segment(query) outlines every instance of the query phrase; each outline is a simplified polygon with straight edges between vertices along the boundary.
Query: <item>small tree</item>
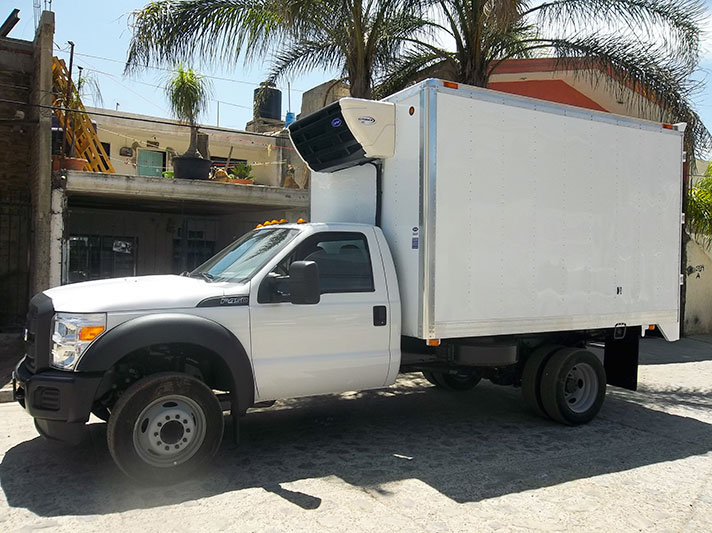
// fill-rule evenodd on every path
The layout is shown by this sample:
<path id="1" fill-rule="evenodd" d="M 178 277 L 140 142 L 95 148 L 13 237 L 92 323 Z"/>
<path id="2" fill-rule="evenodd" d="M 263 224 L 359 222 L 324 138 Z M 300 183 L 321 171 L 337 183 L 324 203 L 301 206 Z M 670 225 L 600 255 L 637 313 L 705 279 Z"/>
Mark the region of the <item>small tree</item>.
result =
<path id="1" fill-rule="evenodd" d="M 703 177 L 696 181 L 694 185 L 689 189 L 687 201 L 686 219 L 686 225 L 691 237 L 706 249 L 712 247 L 712 162 L 707 168 Z"/>
<path id="2" fill-rule="evenodd" d="M 197 135 L 198 131 L 197 120 L 199 116 L 207 107 L 211 91 L 209 80 L 189 68 L 185 69 L 180 63 L 165 88 L 173 115 L 180 121 L 190 125 L 190 146 L 183 156 L 203 158 L 197 149 Z"/>

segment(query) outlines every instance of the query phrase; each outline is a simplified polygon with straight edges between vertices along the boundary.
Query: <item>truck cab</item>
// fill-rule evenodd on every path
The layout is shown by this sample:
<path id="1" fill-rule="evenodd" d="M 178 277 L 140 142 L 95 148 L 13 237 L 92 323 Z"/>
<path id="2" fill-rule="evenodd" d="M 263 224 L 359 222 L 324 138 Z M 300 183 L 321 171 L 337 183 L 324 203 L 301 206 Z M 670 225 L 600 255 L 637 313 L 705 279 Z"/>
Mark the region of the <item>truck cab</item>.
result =
<path id="1" fill-rule="evenodd" d="M 184 471 L 199 464 L 203 447 L 214 448 L 222 434 L 222 411 L 229 408 L 235 420 L 256 403 L 283 398 L 382 387 L 394 382 L 400 366 L 400 301 L 393 263 L 381 230 L 364 224 L 272 224 L 251 231 L 190 273 L 180 276 L 152 276 L 88 282 L 51 289 L 33 298 L 26 337 L 27 353 L 15 369 L 15 397 L 34 418 L 38 432 L 52 439 L 78 443 L 91 412 L 109 421 L 109 447 L 122 470 L 135 477 L 173 478 L 166 466 L 175 463 Z M 151 375 L 148 391 L 142 383 Z M 166 431 L 165 417 L 173 422 Z"/>

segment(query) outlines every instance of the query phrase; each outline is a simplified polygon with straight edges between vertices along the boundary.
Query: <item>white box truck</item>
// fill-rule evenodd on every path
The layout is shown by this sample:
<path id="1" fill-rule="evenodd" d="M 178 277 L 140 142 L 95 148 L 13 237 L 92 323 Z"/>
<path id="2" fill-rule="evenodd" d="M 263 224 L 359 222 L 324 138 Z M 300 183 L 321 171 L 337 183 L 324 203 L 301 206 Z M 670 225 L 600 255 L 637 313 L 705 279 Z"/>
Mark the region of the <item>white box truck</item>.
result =
<path id="1" fill-rule="evenodd" d="M 138 277 L 83 283 L 46 290 L 31 300 L 26 333 L 26 354 L 15 369 L 15 395 L 45 437 L 77 442 L 91 412 L 108 421 L 107 445 L 118 466 L 131 477 L 165 483 L 185 476 L 215 454 L 223 434 L 223 410 L 231 410 L 235 437 L 239 418 L 253 405 L 278 399 L 390 386 L 400 372 L 421 372 L 436 388 L 465 391 L 484 378 L 498 384 L 521 386 L 524 399 L 534 412 L 571 426 L 592 420 L 603 403 L 607 383 L 636 389 L 639 339 L 652 324 L 671 342 L 679 337 L 682 162 L 683 126 L 652 123 L 435 80 L 427 80 L 379 102 L 345 98 L 291 124 L 288 130 L 296 149 L 312 170 L 312 221 L 262 224 L 186 275 Z M 593 342 L 604 346 L 602 359 L 588 349 Z"/>

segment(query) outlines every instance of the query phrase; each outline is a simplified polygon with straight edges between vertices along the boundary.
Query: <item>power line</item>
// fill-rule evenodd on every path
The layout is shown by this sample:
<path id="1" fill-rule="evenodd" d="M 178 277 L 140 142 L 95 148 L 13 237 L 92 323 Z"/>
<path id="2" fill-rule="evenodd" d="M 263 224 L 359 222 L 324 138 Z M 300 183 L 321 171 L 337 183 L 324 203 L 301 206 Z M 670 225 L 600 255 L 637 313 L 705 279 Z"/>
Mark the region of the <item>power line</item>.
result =
<path id="1" fill-rule="evenodd" d="M 98 70 L 94 68 L 90 68 L 88 69 L 101 74 L 109 77 L 113 81 L 145 101 L 152 105 L 156 107 L 165 113 L 169 112 L 164 108 L 158 104 L 150 100 L 141 94 L 135 91 L 120 81 L 116 79 L 114 75 L 104 72 Z"/>
<path id="2" fill-rule="evenodd" d="M 107 76 L 113 81 L 131 92 L 162 111 L 168 113 L 166 109 L 142 95 L 134 91 L 116 78 L 116 76 L 110 73 L 99 70 L 96 67 L 85 61 L 88 70 Z M 230 106 L 252 111 L 254 107 L 250 106 L 242 105 L 211 98 L 208 100 L 221 104 L 225 104 Z M 164 87 L 149 83 L 137 80 L 131 80 L 131 82 L 158 89 L 164 89 Z M 118 60 L 113 60 L 87 54 L 83 54 L 75 52 L 75 56 L 77 55 L 118 62 Z M 236 80 L 231 80 L 224 78 L 214 78 L 217 79 L 222 79 L 226 81 L 234 81 L 238 83 L 243 83 L 248 84 L 247 82 L 239 82 Z M 55 48 L 63 52 L 66 52 L 54 42 Z M 159 69 L 162 70 L 166 70 L 170 71 L 170 69 Z M 250 85 L 254 86 L 254 84 L 249 84 Z"/>
<path id="3" fill-rule="evenodd" d="M 254 109 L 250 106 L 242 105 L 233 103 L 211 98 L 210 101 L 217 102 L 235 107 L 242 108 L 248 110 Z M 132 80 L 132 83 L 135 83 L 154 88 L 163 90 L 165 87 L 141 81 L 136 80 Z M 115 81 L 115 77 L 109 73 L 104 72 L 97 69 L 93 67 L 89 67 L 87 70 L 111 77 Z"/>
<path id="4" fill-rule="evenodd" d="M 45 105 L 0 98 L 0 103 L 34 107 L 43 109 L 58 110 L 68 112 L 85 114 L 89 116 L 93 115 L 126 120 L 130 120 L 147 123 L 174 126 L 190 128 L 189 124 L 166 120 L 144 118 L 123 116 L 111 113 L 99 112 L 68 108 L 60 106 Z M 267 138 L 277 139 L 277 136 L 239 130 L 232 130 L 236 133 L 243 135 L 257 137 L 264 139 Z M 199 129 L 207 131 L 213 131 L 225 134 L 228 133 L 225 129 L 212 126 L 202 125 L 198 125 Z M 294 148 L 287 146 L 280 147 L 293 150 Z"/>
<path id="5" fill-rule="evenodd" d="M 251 82 L 216 76 L 202 74 L 204 77 L 215 80 L 247 85 L 254 88 L 260 87 L 260 84 Z M 126 61 L 94 55 L 75 52 L 74 56 L 79 56 L 92 58 L 125 65 Z M 148 65 L 141 68 L 145 68 L 168 72 L 173 72 L 173 69 L 164 67 L 152 66 Z M 63 53 L 67 53 L 69 52 L 55 43 L 55 49 Z M 294 88 L 290 89 L 294 91 L 302 93 L 306 91 Z"/>

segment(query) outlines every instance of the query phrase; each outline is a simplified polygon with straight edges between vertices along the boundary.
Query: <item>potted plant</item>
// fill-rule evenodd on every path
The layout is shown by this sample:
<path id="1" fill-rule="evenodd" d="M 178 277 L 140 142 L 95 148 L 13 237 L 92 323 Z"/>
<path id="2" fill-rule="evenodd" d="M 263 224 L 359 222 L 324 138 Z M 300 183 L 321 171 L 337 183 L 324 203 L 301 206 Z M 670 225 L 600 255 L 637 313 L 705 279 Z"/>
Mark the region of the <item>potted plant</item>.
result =
<path id="1" fill-rule="evenodd" d="M 251 174 L 252 166 L 244 162 L 237 162 L 230 170 L 230 178 L 233 183 L 248 184 L 254 184 L 254 179 Z"/>
<path id="2" fill-rule="evenodd" d="M 198 133 L 197 118 L 207 107 L 210 91 L 209 83 L 205 77 L 196 73 L 191 68 L 185 69 L 180 63 L 166 86 L 166 93 L 174 116 L 181 122 L 190 125 L 190 143 L 186 152 L 182 155 L 172 159 L 174 172 L 173 177 L 179 179 L 208 179 L 212 162 L 201 155 L 197 148 L 197 139 Z"/>

